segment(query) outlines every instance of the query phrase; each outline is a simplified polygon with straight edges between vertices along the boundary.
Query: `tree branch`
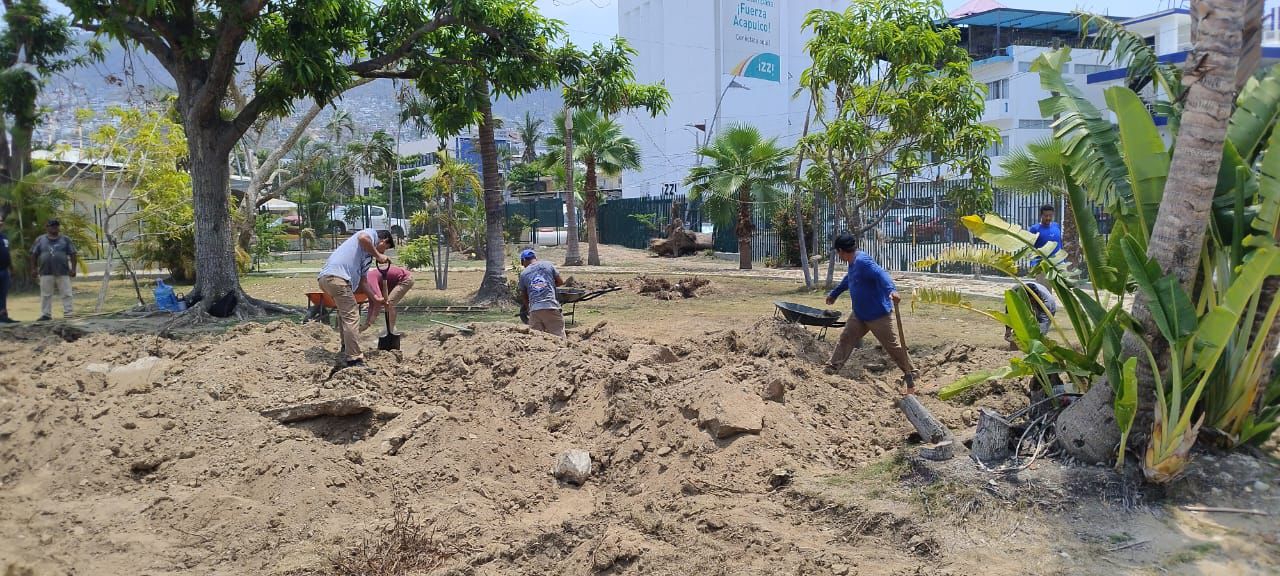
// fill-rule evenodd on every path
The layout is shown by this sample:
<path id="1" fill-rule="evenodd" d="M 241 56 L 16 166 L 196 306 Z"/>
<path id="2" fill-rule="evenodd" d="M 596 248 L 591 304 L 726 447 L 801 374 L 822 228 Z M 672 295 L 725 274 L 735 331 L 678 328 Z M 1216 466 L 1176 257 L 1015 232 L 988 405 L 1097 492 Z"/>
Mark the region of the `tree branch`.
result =
<path id="1" fill-rule="evenodd" d="M 395 49 L 380 56 L 348 65 L 347 69 L 354 74 L 362 76 L 380 70 L 404 57 L 422 37 L 440 28 L 457 23 L 457 19 L 450 14 L 438 15 L 431 21 L 420 27 L 412 33 Z"/>
<path id="2" fill-rule="evenodd" d="M 234 76 L 236 66 L 235 61 L 239 56 L 239 50 L 248 34 L 248 27 L 257 17 L 264 4 L 264 0 L 244 0 L 235 12 L 224 12 L 213 34 L 218 39 L 212 57 L 209 61 L 208 75 L 196 96 L 194 104 L 197 114 L 205 118 L 216 114 Z"/>

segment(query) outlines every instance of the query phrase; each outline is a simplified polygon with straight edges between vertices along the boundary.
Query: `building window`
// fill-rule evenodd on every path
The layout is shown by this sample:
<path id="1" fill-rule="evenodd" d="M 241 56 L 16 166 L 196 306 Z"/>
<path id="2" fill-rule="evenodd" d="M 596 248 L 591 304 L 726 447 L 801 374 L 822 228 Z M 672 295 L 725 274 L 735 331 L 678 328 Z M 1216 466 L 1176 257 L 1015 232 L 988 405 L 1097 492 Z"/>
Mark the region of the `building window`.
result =
<path id="1" fill-rule="evenodd" d="M 1019 119 L 1019 129 L 1046 129 L 1051 128 L 1053 120 L 1049 119 Z"/>
<path id="2" fill-rule="evenodd" d="M 1106 71 L 1110 69 L 1107 65 L 1075 64 L 1075 73 L 1084 75 L 1097 73 Z"/>
<path id="3" fill-rule="evenodd" d="M 1032 64 L 1031 62 L 1018 62 L 1018 72 L 1029 72 Z"/>
<path id="4" fill-rule="evenodd" d="M 991 145 L 986 151 L 986 155 L 989 157 L 997 157 L 1006 155 L 1009 148 L 1009 140 L 1007 136 L 1001 136 L 999 141 Z"/>
<path id="5" fill-rule="evenodd" d="M 1004 99 L 1009 97 L 1008 79 L 1002 79 L 992 82 L 986 83 L 988 91 L 986 98 L 986 100 L 991 100 Z"/>

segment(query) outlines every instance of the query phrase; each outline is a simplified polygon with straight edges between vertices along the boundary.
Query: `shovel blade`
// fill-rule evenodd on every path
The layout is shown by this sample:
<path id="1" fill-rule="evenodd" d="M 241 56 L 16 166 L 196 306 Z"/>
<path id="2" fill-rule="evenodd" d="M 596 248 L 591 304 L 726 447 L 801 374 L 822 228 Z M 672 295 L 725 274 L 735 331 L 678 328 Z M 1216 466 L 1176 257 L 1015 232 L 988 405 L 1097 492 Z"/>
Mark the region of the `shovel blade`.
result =
<path id="1" fill-rule="evenodd" d="M 401 350 L 401 336 L 397 334 L 387 334 L 379 337 L 377 346 L 379 350 L 386 351 Z"/>

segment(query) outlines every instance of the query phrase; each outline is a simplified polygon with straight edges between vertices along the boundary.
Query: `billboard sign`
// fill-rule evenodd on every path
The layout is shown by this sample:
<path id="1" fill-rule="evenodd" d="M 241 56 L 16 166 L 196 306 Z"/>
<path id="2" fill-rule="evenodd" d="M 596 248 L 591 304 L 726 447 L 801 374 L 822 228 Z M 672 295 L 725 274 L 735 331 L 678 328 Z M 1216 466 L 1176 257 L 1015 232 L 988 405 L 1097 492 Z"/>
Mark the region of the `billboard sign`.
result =
<path id="1" fill-rule="evenodd" d="M 721 0 L 721 37 L 722 71 L 736 77 L 754 78 L 772 82 L 780 82 L 780 60 L 779 53 L 780 35 L 779 10 L 775 0 Z"/>

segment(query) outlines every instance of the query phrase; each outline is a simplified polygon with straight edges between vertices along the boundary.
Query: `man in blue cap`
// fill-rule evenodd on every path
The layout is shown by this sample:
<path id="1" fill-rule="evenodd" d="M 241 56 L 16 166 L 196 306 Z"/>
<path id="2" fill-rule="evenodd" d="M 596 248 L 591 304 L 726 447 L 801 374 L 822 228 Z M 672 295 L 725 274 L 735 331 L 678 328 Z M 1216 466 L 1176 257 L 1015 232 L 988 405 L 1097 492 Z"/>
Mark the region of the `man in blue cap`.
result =
<path id="1" fill-rule="evenodd" d="M 520 300 L 524 308 L 528 313 L 528 324 L 532 329 L 542 331 L 560 338 L 565 338 L 564 321 L 561 306 L 556 296 L 556 287 L 565 284 L 551 263 L 538 260 L 533 249 L 524 249 L 520 255 L 520 260 L 523 267 L 519 277 L 519 286 Z"/>
<path id="2" fill-rule="evenodd" d="M 838 297 L 846 291 L 850 292 L 852 301 L 852 312 L 825 368 L 826 373 L 833 374 L 839 371 L 867 332 L 872 332 L 884 350 L 903 372 L 903 381 L 906 394 L 914 394 L 915 372 L 909 358 L 908 352 L 894 332 L 892 318 L 893 308 L 900 300 L 896 287 L 888 273 L 866 253 L 857 249 L 856 237 L 848 233 L 842 233 L 834 239 L 833 244 L 840 259 L 849 265 L 847 273 L 840 283 L 827 295 L 826 305 L 834 305 Z"/>

